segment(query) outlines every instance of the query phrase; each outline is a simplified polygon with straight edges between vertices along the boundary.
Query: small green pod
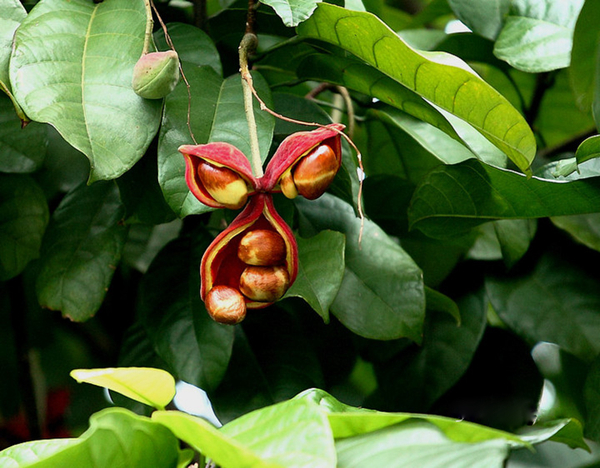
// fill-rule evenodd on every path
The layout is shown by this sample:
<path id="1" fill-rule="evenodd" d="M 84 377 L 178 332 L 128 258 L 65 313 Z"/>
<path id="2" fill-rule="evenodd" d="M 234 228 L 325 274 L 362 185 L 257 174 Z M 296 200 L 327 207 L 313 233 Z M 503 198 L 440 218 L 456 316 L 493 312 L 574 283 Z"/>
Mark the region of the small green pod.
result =
<path id="1" fill-rule="evenodd" d="M 179 63 L 178 54 L 172 50 L 162 52 L 155 52 L 149 53 L 141 57 L 135 65 L 133 73 L 132 86 L 135 93 L 141 97 L 148 99 L 162 99 L 173 91 L 179 80 Z"/>

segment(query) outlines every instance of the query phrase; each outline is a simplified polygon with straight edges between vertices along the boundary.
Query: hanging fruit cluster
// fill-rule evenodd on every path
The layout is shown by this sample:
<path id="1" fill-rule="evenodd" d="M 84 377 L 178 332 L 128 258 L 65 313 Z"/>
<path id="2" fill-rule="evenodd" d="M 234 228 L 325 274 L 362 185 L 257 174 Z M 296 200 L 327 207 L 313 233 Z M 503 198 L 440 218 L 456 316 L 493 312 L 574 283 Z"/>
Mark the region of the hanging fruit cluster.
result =
<path id="1" fill-rule="evenodd" d="M 276 211 L 272 198 L 273 193 L 281 192 L 289 199 L 299 195 L 311 200 L 320 197 L 332 182 L 341 165 L 341 132 L 345 126 L 338 124 L 332 124 L 310 132 L 298 132 L 289 136 L 281 143 L 268 165 L 262 177 L 254 177 L 248 160 L 242 152 L 228 143 L 218 142 L 201 145 L 185 145 L 178 148 L 186 160 L 186 182 L 192 193 L 204 204 L 215 208 L 244 209 L 224 231 L 220 233 L 206 250 L 201 263 L 201 297 L 210 316 L 220 323 L 237 324 L 245 317 L 247 309 L 263 308 L 280 299 L 296 279 L 298 267 L 298 251 L 293 232 Z"/>

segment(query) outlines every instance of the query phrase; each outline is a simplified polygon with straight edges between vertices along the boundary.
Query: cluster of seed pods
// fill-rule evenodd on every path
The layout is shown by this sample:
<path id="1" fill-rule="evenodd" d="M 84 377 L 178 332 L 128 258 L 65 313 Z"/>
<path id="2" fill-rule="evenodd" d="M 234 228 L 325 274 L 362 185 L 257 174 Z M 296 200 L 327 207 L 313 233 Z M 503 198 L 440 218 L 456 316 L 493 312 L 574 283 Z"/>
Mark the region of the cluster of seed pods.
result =
<path id="1" fill-rule="evenodd" d="M 274 208 L 272 194 L 280 192 L 290 199 L 300 196 L 313 200 L 321 196 L 332 182 L 341 165 L 341 132 L 345 126 L 339 124 L 333 124 L 308 132 L 298 132 L 289 136 L 281 143 L 269 163 L 262 177 L 254 178 L 249 161 L 243 153 L 234 146 L 223 142 L 216 142 L 203 145 L 185 145 L 178 148 L 186 160 L 186 182 L 191 191 L 202 203 L 215 208 L 243 209 L 227 228 L 218 235 L 205 252 L 200 266 L 201 282 L 200 294 L 210 316 L 220 323 L 235 324 L 243 320 L 248 309 L 264 308 L 281 298 L 296 279 L 298 267 L 298 249 L 293 233 Z"/>

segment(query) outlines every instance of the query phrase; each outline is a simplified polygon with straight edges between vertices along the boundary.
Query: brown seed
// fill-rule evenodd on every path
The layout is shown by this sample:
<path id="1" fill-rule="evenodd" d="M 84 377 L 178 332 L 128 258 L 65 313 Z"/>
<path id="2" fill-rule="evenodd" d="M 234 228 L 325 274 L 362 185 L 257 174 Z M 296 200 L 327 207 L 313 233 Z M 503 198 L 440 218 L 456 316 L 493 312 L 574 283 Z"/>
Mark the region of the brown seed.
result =
<path id="1" fill-rule="evenodd" d="M 289 285 L 289 275 L 287 271 L 284 267 L 276 266 L 271 267 L 259 266 L 249 266 L 243 272 L 240 278 L 240 291 L 248 298 L 254 301 L 261 302 L 273 302 L 282 297 L 287 290 Z"/>
<path id="2" fill-rule="evenodd" d="M 212 319 L 220 323 L 228 324 L 232 325 L 241 322 L 244 318 L 246 314 L 246 308 L 245 299 L 239 291 L 230 287 L 222 285 L 216 285 L 209 291 L 204 300 L 206 308 Z"/>
<path id="3" fill-rule="evenodd" d="M 197 170 L 197 174 L 204 187 L 213 198 L 219 203 L 230 209 L 239 209 L 246 203 L 248 194 L 248 186 L 242 177 L 230 169 L 223 167 L 218 167 L 204 161 L 201 161 L 198 165 Z"/>
<path id="4" fill-rule="evenodd" d="M 327 145 L 320 145 L 314 149 L 311 153 L 301 159 L 296 166 L 294 170 L 293 177 L 294 182 L 299 194 L 310 200 L 313 200 L 321 196 L 327 189 L 333 180 L 340 166 L 340 161 L 331 147 Z"/>
<path id="5" fill-rule="evenodd" d="M 238 256 L 240 260 L 249 265 L 258 266 L 269 266 L 280 265 L 285 261 L 286 253 L 286 248 L 284 240 L 277 232 L 264 229 L 257 229 L 246 233 L 240 241 L 238 249 Z"/>
<path id="6" fill-rule="evenodd" d="M 282 192 L 287 198 L 292 199 L 296 198 L 298 195 L 298 191 L 294 183 L 293 177 L 290 169 L 284 173 L 279 182 L 280 186 Z"/>

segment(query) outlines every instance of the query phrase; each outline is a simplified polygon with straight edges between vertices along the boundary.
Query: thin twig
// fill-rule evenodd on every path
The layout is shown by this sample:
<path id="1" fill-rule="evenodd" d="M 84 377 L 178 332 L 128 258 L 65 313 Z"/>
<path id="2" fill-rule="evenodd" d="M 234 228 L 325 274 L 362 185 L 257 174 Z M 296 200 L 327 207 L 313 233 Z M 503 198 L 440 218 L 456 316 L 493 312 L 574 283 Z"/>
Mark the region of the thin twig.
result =
<path id="1" fill-rule="evenodd" d="M 186 77 L 180 60 L 179 62 L 179 71 L 186 86 L 188 97 L 188 101 L 187 116 L 186 121 L 189 133 L 192 140 L 196 145 L 198 144 L 193 133 L 191 126 L 191 88 L 189 83 Z M 173 51 L 177 52 L 169 34 L 166 26 L 152 1 L 153 0 L 149 0 L 160 24 L 163 30 L 167 44 Z"/>
<path id="2" fill-rule="evenodd" d="M 152 38 L 152 33 L 154 24 L 152 16 L 151 0 L 144 0 L 146 13 L 146 28 L 144 37 L 144 41 L 142 53 L 142 56 L 146 55 L 149 51 L 150 45 Z"/>

